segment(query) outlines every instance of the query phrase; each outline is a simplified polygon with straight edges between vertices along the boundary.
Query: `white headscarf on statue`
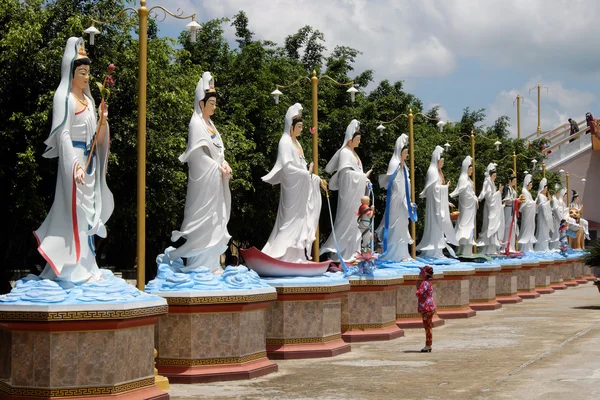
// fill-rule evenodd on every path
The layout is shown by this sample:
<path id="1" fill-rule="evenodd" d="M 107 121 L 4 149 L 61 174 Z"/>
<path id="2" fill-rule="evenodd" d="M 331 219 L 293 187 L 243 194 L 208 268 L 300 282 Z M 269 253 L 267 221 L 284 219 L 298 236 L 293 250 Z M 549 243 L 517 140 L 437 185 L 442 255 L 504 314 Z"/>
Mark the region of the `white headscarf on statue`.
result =
<path id="1" fill-rule="evenodd" d="M 388 186 L 389 180 L 399 166 L 401 161 L 402 148 L 407 145 L 408 141 L 408 136 L 403 133 L 397 139 L 395 143 L 394 150 L 393 154 L 389 162 L 386 174 L 379 175 L 379 182 L 380 186 L 384 188 Z"/>
<path id="2" fill-rule="evenodd" d="M 532 175 L 528 173 L 524 179 L 523 185 L 523 189 L 526 189 L 529 184 L 532 180 Z"/>
<path id="3" fill-rule="evenodd" d="M 61 66 L 61 81 L 54 95 L 53 102 L 53 108 L 51 132 L 45 143 L 47 147 L 43 155 L 46 158 L 53 158 L 58 157 L 59 153 L 57 140 L 59 140 L 56 134 L 65 124 L 70 115 L 75 113 L 75 110 L 69 110 L 70 106 L 70 94 L 73 75 L 73 66 L 74 62 L 77 58 L 80 47 L 84 50 L 84 41 L 82 38 L 70 37 L 67 42 L 63 56 Z M 88 84 L 83 90 L 84 94 L 91 100 L 91 107 L 94 113 L 95 118 L 95 103 Z M 86 141 L 88 146 L 91 142 L 92 136 L 95 132 L 95 125 L 93 131 L 89 135 Z"/>
<path id="4" fill-rule="evenodd" d="M 563 199 L 564 195 L 566 194 L 567 190 L 566 188 L 562 188 L 560 191 L 559 195 L 559 199 Z"/>
<path id="5" fill-rule="evenodd" d="M 274 167 L 268 174 L 262 177 L 262 180 L 271 184 L 279 184 L 280 180 L 279 173 L 285 165 L 293 161 L 294 153 L 295 150 L 290 133 L 293 117 L 300 116 L 303 109 L 299 103 L 296 103 L 288 108 L 285 118 L 284 125 L 284 129 L 279 143 L 277 159 Z M 287 146 L 283 144 L 290 144 Z"/>
<path id="6" fill-rule="evenodd" d="M 345 134 L 344 140 L 339 150 L 335 154 L 332 158 L 327 165 L 325 169 L 327 172 L 331 174 L 338 170 L 339 166 L 339 158 L 341 150 L 347 145 L 348 141 L 352 140 L 356 132 L 359 131 L 360 125 L 359 120 L 353 119 L 347 127 Z"/>
<path id="7" fill-rule="evenodd" d="M 486 167 L 486 171 L 484 175 L 486 180 L 487 179 L 490 178 L 490 172 L 496 170 L 497 164 L 495 163 L 491 163 Z"/>
<path id="8" fill-rule="evenodd" d="M 205 97 L 207 91 L 214 87 L 214 79 L 210 72 L 206 71 L 202 76 L 198 82 L 195 91 L 195 95 L 194 112 L 190 121 L 188 141 L 186 151 L 178 158 L 182 162 L 186 162 L 192 151 L 200 147 L 205 146 L 212 152 L 214 151 L 213 146 L 210 146 L 212 139 L 207 129 L 206 124 L 203 120 L 202 111 L 200 103 Z M 213 158 L 217 158 L 215 154 L 212 154 Z"/>
<path id="9" fill-rule="evenodd" d="M 436 183 L 440 178 L 438 168 L 438 161 L 442 158 L 442 154 L 444 150 L 441 146 L 437 145 L 435 149 L 432 154 L 430 165 L 427 172 L 426 178 L 426 182 L 425 186 L 423 190 L 420 194 L 420 198 L 425 198 L 427 190 L 430 186 Z"/>
<path id="10" fill-rule="evenodd" d="M 542 191 L 547 185 L 547 180 L 548 179 L 544 178 L 540 181 L 538 188 L 538 193 Z"/>
<path id="11" fill-rule="evenodd" d="M 453 199 L 454 198 L 459 195 L 461 191 L 468 187 L 472 182 L 468 174 L 468 170 L 472 163 L 472 156 L 468 156 L 462 161 L 461 171 L 456 188 L 450 195 Z"/>

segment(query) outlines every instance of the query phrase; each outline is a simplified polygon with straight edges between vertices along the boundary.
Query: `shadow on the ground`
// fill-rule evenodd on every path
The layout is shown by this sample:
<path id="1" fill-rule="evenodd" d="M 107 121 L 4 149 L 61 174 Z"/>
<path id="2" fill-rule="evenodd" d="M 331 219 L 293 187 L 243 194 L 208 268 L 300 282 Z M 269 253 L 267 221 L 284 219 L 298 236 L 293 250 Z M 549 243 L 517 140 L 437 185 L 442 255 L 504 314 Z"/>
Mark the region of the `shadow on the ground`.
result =
<path id="1" fill-rule="evenodd" d="M 421 351 L 419 350 L 407 350 L 403 351 L 403 353 L 421 353 Z"/>
<path id="2" fill-rule="evenodd" d="M 574 309 L 591 310 L 600 310 L 600 305 L 596 306 L 587 306 L 571 307 Z"/>

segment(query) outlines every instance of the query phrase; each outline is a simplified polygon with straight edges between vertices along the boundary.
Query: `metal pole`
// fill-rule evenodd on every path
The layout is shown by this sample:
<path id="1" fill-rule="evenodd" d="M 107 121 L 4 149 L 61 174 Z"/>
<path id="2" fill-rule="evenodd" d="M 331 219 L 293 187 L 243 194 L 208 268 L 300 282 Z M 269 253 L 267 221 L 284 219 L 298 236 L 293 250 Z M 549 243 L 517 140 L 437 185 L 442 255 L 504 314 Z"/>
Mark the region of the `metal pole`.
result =
<path id="1" fill-rule="evenodd" d="M 138 289 L 143 291 L 145 287 L 145 222 L 146 213 L 145 209 L 146 171 L 146 106 L 147 52 L 147 22 L 149 10 L 146 6 L 146 0 L 141 0 L 138 12 L 139 18 L 139 63 L 138 80 L 139 84 L 138 91 L 138 150 L 137 181 L 137 285 Z"/>
<path id="2" fill-rule="evenodd" d="M 537 132 L 540 133 L 541 133 L 541 116 L 540 103 L 541 105 L 540 96 L 540 90 L 541 86 L 538 82 L 537 88 L 538 102 L 538 121 Z"/>
<path id="3" fill-rule="evenodd" d="M 516 177 L 518 176 L 517 171 L 517 157 L 516 152 L 513 152 L 513 166 L 514 176 Z M 518 236 L 516 232 L 516 228 L 514 226 L 513 228 L 513 232 L 515 232 L 515 251 L 518 251 Z M 518 179 L 519 178 L 515 179 L 515 187 L 514 187 L 517 197 L 518 197 L 517 187 L 517 183 Z M 512 223 L 514 223 L 514 216 L 511 222 Z M 513 203 L 513 212 L 514 210 L 515 205 Z M 519 215 L 515 215 L 516 218 Z"/>
<path id="4" fill-rule="evenodd" d="M 476 178 L 475 155 L 475 139 L 474 132 L 472 129 L 470 138 L 471 140 L 471 147 L 472 167 L 472 171 L 473 189 L 476 194 Z M 474 221 L 474 225 L 473 240 L 476 241 L 477 235 L 477 228 L 476 215 L 475 213 Z M 477 254 L 477 246 L 473 246 L 473 252 Z"/>
<path id="5" fill-rule="evenodd" d="M 571 203 L 570 198 L 570 177 L 568 172 L 566 172 L 566 177 L 567 195 L 567 205 L 569 208 Z"/>
<path id="6" fill-rule="evenodd" d="M 544 161 L 542 161 L 542 168 L 543 178 L 546 178 L 546 166 Z"/>
<path id="7" fill-rule="evenodd" d="M 520 118 L 520 101 L 521 97 L 519 93 L 517 96 L 517 121 L 518 135 L 518 139 L 522 138 L 521 137 Z"/>
<path id="8" fill-rule="evenodd" d="M 415 194 L 415 187 L 414 152 L 414 128 L 413 124 L 414 116 L 412 113 L 412 109 L 410 109 L 408 114 L 409 130 L 409 139 L 410 145 L 409 149 L 410 165 L 411 194 L 411 201 L 416 203 Z M 413 259 L 416 258 L 416 223 L 413 221 L 411 221 L 411 234 L 413 241 L 411 249 L 411 256 Z"/>
<path id="9" fill-rule="evenodd" d="M 313 70 L 311 81 L 312 85 L 312 124 L 315 130 L 312 138 L 313 152 L 313 173 L 318 176 L 318 161 L 319 163 L 318 154 L 318 82 L 319 80 L 315 71 Z M 319 225 L 317 224 L 315 241 L 313 243 L 313 260 L 318 263 L 320 259 L 319 248 L 319 240 L 320 234 Z"/>

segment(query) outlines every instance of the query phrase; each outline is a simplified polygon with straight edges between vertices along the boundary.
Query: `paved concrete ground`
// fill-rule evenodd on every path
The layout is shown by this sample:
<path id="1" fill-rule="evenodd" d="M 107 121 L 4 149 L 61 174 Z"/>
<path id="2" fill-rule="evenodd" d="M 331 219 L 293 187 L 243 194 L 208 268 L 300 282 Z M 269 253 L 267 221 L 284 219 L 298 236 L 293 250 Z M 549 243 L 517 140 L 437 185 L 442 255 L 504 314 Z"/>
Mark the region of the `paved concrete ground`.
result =
<path id="1" fill-rule="evenodd" d="M 423 399 L 547 399 L 600 399 L 600 294 L 595 286 L 589 284 L 514 305 L 504 305 L 501 310 L 478 312 L 477 317 L 466 320 L 450 320 L 442 327 L 434 329 L 433 353 L 425 354 L 418 352 L 424 343 L 424 330 L 405 330 L 406 336 L 393 341 L 352 344 L 352 352 L 337 357 L 320 359 L 279 361 L 279 372 L 255 380 L 196 385 L 171 385 L 171 399 L 253 399 L 304 400 Z"/>

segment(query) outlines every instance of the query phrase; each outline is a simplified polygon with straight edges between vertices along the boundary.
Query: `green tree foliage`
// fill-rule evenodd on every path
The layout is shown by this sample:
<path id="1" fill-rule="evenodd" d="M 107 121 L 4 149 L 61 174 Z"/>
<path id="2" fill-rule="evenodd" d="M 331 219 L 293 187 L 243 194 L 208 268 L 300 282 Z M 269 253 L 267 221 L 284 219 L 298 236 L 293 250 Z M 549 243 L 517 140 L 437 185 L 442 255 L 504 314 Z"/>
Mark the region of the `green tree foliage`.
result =
<path id="1" fill-rule="evenodd" d="M 422 102 L 403 88 L 403 82 L 373 82 L 372 70 L 354 72 L 354 64 L 361 51 L 345 46 L 337 46 L 326 56 L 325 36 L 318 30 L 308 25 L 285 38 L 283 45 L 255 38 L 246 14 L 242 10 L 230 20 L 223 18 L 206 21 L 197 33 L 197 43 L 191 43 L 188 32 L 182 32 L 177 41 L 159 36 L 160 23 L 149 23 L 147 98 L 147 246 L 146 263 L 147 277 L 151 278 L 155 269 L 155 257 L 169 245 L 171 231 L 181 224 L 187 184 L 187 167 L 177 160 L 186 147 L 188 123 L 192 113 L 195 86 L 203 71 L 212 71 L 219 96 L 215 122 L 225 141 L 227 159 L 233 169 L 232 192 L 232 211 L 229 229 L 234 238 L 261 247 L 267 239 L 276 216 L 279 187 L 266 184 L 261 179 L 274 164 L 287 108 L 297 101 L 304 106 L 305 132 L 300 139 L 308 159 L 312 159 L 312 138 L 308 128 L 312 125 L 310 78 L 314 70 L 320 78 L 318 88 L 319 175 L 328 179 L 324 166 L 341 145 L 346 127 L 354 117 L 361 122 L 362 139 L 358 151 L 366 171 L 372 167 L 378 219 L 383 215 L 386 191 L 377 184 L 377 177 L 386 171 L 396 138 L 402 133 L 408 133 L 408 119 L 400 116 L 381 133 L 374 128 L 382 121 L 389 121 L 412 110 L 414 115 L 415 153 L 415 183 L 419 194 L 434 146 L 450 143 L 445 170 L 446 178 L 456 183 L 463 157 L 470 154 L 470 132 L 474 132 L 476 140 L 476 181 L 480 189 L 487 162 L 498 161 L 498 182 L 505 182 L 511 172 L 513 151 L 518 154 L 519 183 L 523 178 L 522 171 L 533 168 L 530 162 L 535 157 L 541 163 L 540 143 L 535 142 L 526 149 L 524 142 L 509 139 L 509 118 L 501 117 L 490 127 L 483 126 L 484 110 L 465 109 L 461 121 L 440 132 L 436 127 L 437 109 L 424 110 Z M 67 37 L 82 35 L 91 18 L 108 20 L 124 7 L 123 0 L 0 0 L 0 122 L 0 185 L 8 194 L 8 202 L 3 203 L 0 257 L 0 271 L 25 268 L 36 257 L 35 242 L 31 234 L 42 222 L 53 200 L 56 177 L 56 160 L 43 159 L 44 142 L 50 130 L 53 94 L 60 80 L 60 63 Z M 92 74 L 100 78 L 109 62 L 117 66 L 117 83 L 110 100 L 111 151 L 107 181 L 115 197 L 115 211 L 108 224 L 109 236 L 98 248 L 101 264 L 130 269 L 135 264 L 136 220 L 138 69 L 137 19 L 124 16 L 102 27 L 103 34 L 87 50 L 93 62 Z M 284 89 L 280 104 L 276 105 L 270 95 L 276 84 L 290 84 L 297 81 L 296 85 Z M 341 87 L 331 80 L 341 83 L 355 82 L 360 91 L 352 104 L 345 86 Z M 237 46 L 231 47 L 224 35 L 224 23 L 231 23 L 235 30 Z M 321 241 L 331 232 L 327 212 L 323 210 L 321 221 Z M 558 175 L 548 173 L 551 189 L 559 180 Z M 418 199 L 421 222 L 424 215 L 424 202 Z M 493 144 L 497 140 L 503 143 L 498 152 Z M 364 89 L 372 83 L 375 88 L 369 92 Z M 535 183 L 542 177 L 536 170 Z"/>

